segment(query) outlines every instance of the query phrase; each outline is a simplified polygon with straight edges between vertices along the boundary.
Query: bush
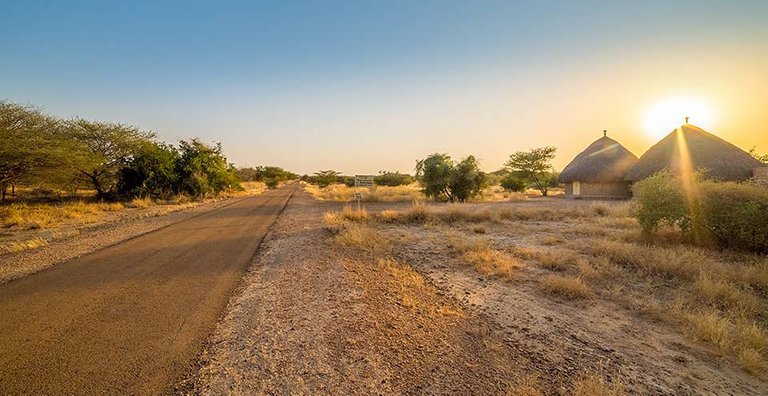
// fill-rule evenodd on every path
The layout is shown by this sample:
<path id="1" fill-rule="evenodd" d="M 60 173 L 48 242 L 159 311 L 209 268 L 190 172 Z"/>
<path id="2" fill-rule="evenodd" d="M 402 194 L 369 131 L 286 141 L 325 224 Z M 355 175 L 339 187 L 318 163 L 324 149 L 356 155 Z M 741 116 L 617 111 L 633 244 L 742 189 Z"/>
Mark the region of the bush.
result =
<path id="1" fill-rule="evenodd" d="M 693 243 L 714 243 L 721 247 L 763 253 L 768 253 L 768 191 L 755 186 L 730 182 L 694 181 L 694 196 L 687 198 L 681 180 L 666 172 L 662 172 L 635 184 L 633 188 L 636 199 L 636 216 L 644 232 L 649 235 L 657 231 L 661 224 L 679 228 L 686 237 L 694 236 Z"/>
<path id="2" fill-rule="evenodd" d="M 686 233 L 690 228 L 690 219 L 688 207 L 680 180 L 668 172 L 661 172 L 634 184 L 633 189 L 636 205 L 636 216 L 641 227 L 647 235 L 653 234 L 663 225 L 681 228 Z"/>
<path id="3" fill-rule="evenodd" d="M 414 182 L 414 178 L 407 174 L 402 174 L 398 172 L 381 171 L 380 174 L 374 177 L 374 183 L 377 185 L 394 187 L 402 185 L 407 185 Z"/>
<path id="4" fill-rule="evenodd" d="M 464 202 L 480 193 L 486 184 L 486 176 L 480 169 L 479 164 L 474 156 L 469 156 L 458 163 L 454 161 L 446 154 L 433 154 L 417 163 L 416 172 L 416 177 L 422 185 L 424 194 L 428 197 L 448 200 L 452 202 Z"/>
<path id="5" fill-rule="evenodd" d="M 702 216 L 705 220 L 703 227 L 710 237 L 721 246 L 736 249 L 764 253 L 768 253 L 768 191 L 755 186 L 732 183 L 726 183 L 704 182 L 700 187 L 702 199 Z"/>
<path id="6" fill-rule="evenodd" d="M 500 184 L 504 190 L 514 192 L 521 192 L 525 191 L 526 187 L 525 181 L 519 178 L 512 174 L 508 174 L 501 178 Z"/>
<path id="7" fill-rule="evenodd" d="M 280 183 L 279 179 L 275 178 L 268 178 L 264 179 L 264 181 L 265 185 L 270 189 L 274 189 L 274 188 L 278 187 L 279 183 Z"/>

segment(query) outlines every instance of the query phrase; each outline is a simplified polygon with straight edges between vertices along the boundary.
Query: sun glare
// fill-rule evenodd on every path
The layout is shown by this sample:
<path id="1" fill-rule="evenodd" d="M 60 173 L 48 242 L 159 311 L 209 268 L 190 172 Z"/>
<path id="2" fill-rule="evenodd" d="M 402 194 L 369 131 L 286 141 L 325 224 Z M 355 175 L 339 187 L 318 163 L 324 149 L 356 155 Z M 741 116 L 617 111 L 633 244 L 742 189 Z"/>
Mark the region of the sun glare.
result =
<path id="1" fill-rule="evenodd" d="M 645 123 L 646 133 L 654 139 L 659 139 L 667 135 L 673 130 L 686 122 L 686 116 L 690 123 L 705 129 L 710 129 L 713 120 L 711 108 L 708 104 L 698 99 L 687 97 L 673 97 L 664 100 L 651 107 L 646 114 Z"/>

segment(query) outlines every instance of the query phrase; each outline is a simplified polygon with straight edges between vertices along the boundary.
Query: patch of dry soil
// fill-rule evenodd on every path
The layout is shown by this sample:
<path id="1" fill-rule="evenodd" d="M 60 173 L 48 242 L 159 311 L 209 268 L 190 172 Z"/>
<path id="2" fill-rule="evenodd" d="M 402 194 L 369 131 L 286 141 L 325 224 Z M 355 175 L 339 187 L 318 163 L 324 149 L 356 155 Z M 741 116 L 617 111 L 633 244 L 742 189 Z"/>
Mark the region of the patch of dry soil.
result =
<path id="1" fill-rule="evenodd" d="M 177 388 L 180 393 L 207 394 L 447 394 L 498 394 L 507 392 L 536 365 L 536 355 L 530 355 L 509 338 L 505 339 L 499 328 L 472 310 L 466 308 L 428 283 L 420 284 L 421 276 L 414 272 L 413 277 L 380 264 L 372 257 L 341 249 L 329 244 L 330 234 L 322 227 L 322 213 L 330 208 L 338 208 L 339 204 L 320 204 L 304 193 L 297 193 L 269 234 L 244 281 L 241 293 L 230 301 L 228 312 L 219 324 L 200 360 L 199 370 Z"/>

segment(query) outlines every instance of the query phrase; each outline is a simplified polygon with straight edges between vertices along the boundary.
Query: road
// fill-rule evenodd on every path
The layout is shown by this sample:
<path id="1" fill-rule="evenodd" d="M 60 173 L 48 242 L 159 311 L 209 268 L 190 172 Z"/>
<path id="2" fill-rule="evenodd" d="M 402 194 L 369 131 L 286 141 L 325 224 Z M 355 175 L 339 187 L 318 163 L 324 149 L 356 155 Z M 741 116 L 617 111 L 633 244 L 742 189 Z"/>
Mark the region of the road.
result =
<path id="1" fill-rule="evenodd" d="M 286 204 L 296 187 L 289 186 L 237 201 L 232 204 L 200 215 L 0 286 L 0 394 L 154 394 L 171 392 L 172 385 L 184 375 L 210 333 L 265 235 Z"/>

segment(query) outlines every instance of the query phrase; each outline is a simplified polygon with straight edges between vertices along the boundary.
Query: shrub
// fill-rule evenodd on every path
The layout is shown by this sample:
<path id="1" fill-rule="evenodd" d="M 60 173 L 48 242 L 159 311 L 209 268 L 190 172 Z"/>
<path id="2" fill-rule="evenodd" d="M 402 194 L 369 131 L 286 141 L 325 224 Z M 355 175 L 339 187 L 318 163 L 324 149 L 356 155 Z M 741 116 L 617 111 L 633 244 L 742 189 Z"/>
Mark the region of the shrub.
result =
<path id="1" fill-rule="evenodd" d="M 679 228 L 686 238 L 692 235 L 694 242 L 702 244 L 712 242 L 722 247 L 768 254 L 768 191 L 755 186 L 729 182 L 723 183 L 712 181 L 695 182 L 695 196 L 686 198 L 681 180 L 666 172 L 662 172 L 636 184 L 633 188 L 636 198 L 636 216 L 644 233 L 650 235 L 656 232 L 662 224 Z"/>
<path id="2" fill-rule="evenodd" d="M 275 188 L 279 185 L 280 181 L 279 179 L 275 178 L 266 178 L 264 181 L 265 185 L 270 189 L 274 189 Z"/>
<path id="3" fill-rule="evenodd" d="M 685 233 L 690 227 L 690 218 L 685 196 L 680 181 L 668 172 L 661 172 L 634 184 L 633 191 L 637 206 L 636 211 L 636 216 L 641 227 L 646 234 L 650 235 L 654 233 L 663 225 L 680 227 Z"/>
<path id="4" fill-rule="evenodd" d="M 703 182 L 700 188 L 704 221 L 703 228 L 721 247 L 725 247 L 762 253 L 768 253 L 768 191 L 755 186 L 732 183 Z"/>
<path id="5" fill-rule="evenodd" d="M 383 186 L 398 187 L 396 186 L 407 185 L 414 182 L 414 178 L 407 174 L 402 174 L 398 172 L 381 171 L 380 174 L 374 177 L 374 182 L 376 185 Z"/>
<path id="6" fill-rule="evenodd" d="M 525 191 L 526 187 L 526 182 L 520 178 L 519 178 L 513 174 L 507 174 L 500 180 L 500 184 L 504 190 L 514 192 L 521 192 Z"/>
<path id="7" fill-rule="evenodd" d="M 443 154 L 433 154 L 417 163 L 416 172 L 416 177 L 422 185 L 424 194 L 428 197 L 448 200 L 452 202 L 465 202 L 469 199 L 480 194 L 486 183 L 485 175 L 480 169 L 479 164 L 474 156 L 470 156 L 457 163 L 452 160 L 450 156 Z"/>

